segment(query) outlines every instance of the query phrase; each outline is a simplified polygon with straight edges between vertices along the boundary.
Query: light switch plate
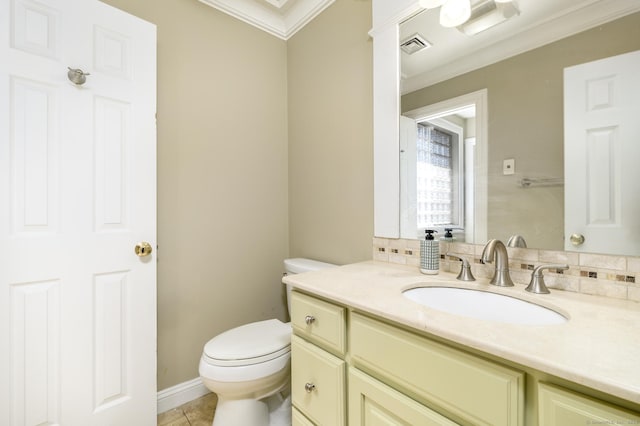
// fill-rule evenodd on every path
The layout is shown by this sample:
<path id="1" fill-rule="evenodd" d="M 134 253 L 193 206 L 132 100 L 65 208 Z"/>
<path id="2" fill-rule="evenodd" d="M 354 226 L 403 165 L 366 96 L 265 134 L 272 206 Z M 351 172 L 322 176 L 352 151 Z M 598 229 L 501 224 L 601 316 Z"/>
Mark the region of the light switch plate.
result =
<path id="1" fill-rule="evenodd" d="M 511 175 L 515 174 L 515 159 L 511 158 L 513 159 L 505 159 L 503 162 L 503 175 Z"/>

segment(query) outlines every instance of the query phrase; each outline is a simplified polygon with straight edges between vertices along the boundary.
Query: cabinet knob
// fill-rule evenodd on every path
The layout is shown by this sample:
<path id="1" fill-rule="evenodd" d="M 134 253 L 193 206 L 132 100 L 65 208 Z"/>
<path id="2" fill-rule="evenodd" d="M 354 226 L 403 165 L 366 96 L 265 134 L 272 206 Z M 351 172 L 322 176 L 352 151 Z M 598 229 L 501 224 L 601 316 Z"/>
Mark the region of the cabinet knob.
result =
<path id="1" fill-rule="evenodd" d="M 310 393 L 315 390 L 315 384 L 311 383 L 306 383 L 305 386 L 305 391 L 308 393 Z"/>
<path id="2" fill-rule="evenodd" d="M 315 322 L 315 317 L 310 315 L 307 315 L 305 318 L 305 323 L 308 325 L 310 325 Z"/>

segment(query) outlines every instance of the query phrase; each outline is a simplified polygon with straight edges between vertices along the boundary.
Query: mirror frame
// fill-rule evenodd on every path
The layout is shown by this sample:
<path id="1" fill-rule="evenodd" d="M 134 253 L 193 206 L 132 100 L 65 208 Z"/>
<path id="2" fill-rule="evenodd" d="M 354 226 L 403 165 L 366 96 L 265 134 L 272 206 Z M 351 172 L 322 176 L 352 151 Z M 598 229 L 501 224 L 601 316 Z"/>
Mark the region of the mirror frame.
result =
<path id="1" fill-rule="evenodd" d="M 399 24 L 422 10 L 417 0 L 373 0 L 373 28 L 369 34 L 373 39 L 373 87 L 374 159 L 374 237 L 400 238 L 400 173 L 399 169 L 400 95 L 400 71 Z"/>

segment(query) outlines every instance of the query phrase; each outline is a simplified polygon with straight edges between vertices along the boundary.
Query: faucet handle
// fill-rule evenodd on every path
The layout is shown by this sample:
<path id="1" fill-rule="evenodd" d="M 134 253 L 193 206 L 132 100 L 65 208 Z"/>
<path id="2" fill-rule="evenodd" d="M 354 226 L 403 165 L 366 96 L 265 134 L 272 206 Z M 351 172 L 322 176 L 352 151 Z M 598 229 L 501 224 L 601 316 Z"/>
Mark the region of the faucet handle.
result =
<path id="1" fill-rule="evenodd" d="M 446 253 L 446 256 L 452 257 L 461 260 L 462 264 L 461 265 L 461 269 L 456 279 L 463 281 L 475 281 L 475 277 L 473 275 L 471 270 L 471 266 L 469 262 L 466 258 L 450 253 Z"/>
<path id="2" fill-rule="evenodd" d="M 546 285 L 544 281 L 543 270 L 546 269 L 552 269 L 565 270 L 569 269 L 569 266 L 565 264 L 544 264 L 537 267 L 533 270 L 531 280 L 529 284 L 525 289 L 527 291 L 538 294 L 549 294 L 550 292 Z"/>

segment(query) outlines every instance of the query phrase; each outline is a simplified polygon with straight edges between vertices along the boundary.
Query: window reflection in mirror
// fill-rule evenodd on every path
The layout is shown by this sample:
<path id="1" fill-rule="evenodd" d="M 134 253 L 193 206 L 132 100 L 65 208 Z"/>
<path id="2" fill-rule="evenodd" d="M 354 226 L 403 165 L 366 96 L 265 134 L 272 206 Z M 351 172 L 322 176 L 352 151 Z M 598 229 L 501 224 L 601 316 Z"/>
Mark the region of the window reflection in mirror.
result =
<path id="1" fill-rule="evenodd" d="M 403 140 L 401 140 L 400 166 L 401 172 L 413 177 L 401 189 L 401 197 L 407 206 L 414 206 L 415 215 L 408 216 L 402 226 L 408 234 L 413 233 L 414 237 L 424 235 L 424 229 L 435 229 L 441 236 L 445 234 L 445 229 L 452 229 L 455 240 L 466 241 L 466 231 L 472 235 L 473 223 L 473 194 L 475 134 L 475 105 L 469 105 L 458 110 L 426 117 L 414 119 L 404 116 L 401 121 Z"/>
<path id="2" fill-rule="evenodd" d="M 486 239 L 487 205 L 486 171 L 487 147 L 486 141 L 487 119 L 487 90 L 481 90 L 406 112 L 400 118 L 400 175 L 401 220 L 400 229 L 402 238 L 422 238 L 425 229 L 435 229 L 442 238 L 446 229 L 452 229 L 455 241 L 472 243 Z"/>

